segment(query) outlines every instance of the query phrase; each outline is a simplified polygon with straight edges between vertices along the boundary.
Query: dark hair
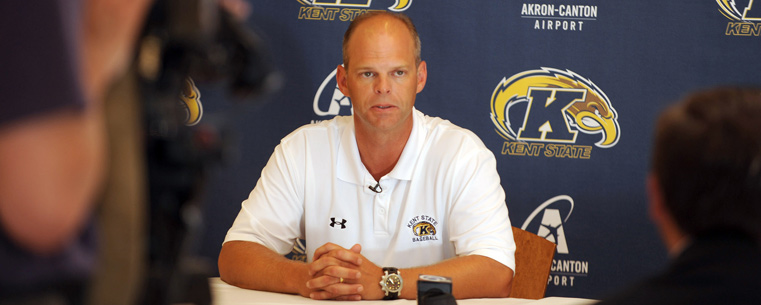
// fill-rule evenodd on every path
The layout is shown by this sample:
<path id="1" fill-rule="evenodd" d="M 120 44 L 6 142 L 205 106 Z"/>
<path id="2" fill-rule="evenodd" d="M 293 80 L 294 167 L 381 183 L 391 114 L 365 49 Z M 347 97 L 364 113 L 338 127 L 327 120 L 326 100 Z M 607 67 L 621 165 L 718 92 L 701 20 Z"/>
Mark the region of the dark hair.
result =
<path id="1" fill-rule="evenodd" d="M 399 13 L 395 13 L 379 10 L 372 11 L 369 11 L 358 16 L 351 22 L 344 35 L 342 46 L 343 60 L 344 66 L 348 67 L 348 62 L 349 58 L 347 50 L 348 43 L 350 38 L 357 26 L 363 22 L 376 16 L 388 16 L 396 19 L 405 24 L 413 38 L 414 41 L 416 65 L 419 65 L 421 61 L 421 42 L 417 31 L 411 19 L 406 15 Z"/>
<path id="2" fill-rule="evenodd" d="M 652 165 L 654 173 L 660 182 L 666 206 L 680 228 L 686 233 L 694 236 L 722 229 L 742 231 L 753 236 L 758 240 L 761 236 L 761 90 L 754 88 L 717 88 L 695 93 L 663 112 L 657 121 Z"/>

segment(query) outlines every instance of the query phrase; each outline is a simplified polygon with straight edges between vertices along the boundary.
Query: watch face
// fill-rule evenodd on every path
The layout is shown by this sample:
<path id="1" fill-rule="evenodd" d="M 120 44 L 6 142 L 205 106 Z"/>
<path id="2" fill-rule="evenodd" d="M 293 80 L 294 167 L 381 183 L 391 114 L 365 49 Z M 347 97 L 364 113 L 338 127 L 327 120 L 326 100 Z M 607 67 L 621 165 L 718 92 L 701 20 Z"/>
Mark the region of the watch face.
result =
<path id="1" fill-rule="evenodd" d="M 391 292 L 396 292 L 400 290 L 401 288 L 401 279 L 399 275 L 395 274 L 391 274 L 386 278 L 385 282 L 387 289 Z"/>

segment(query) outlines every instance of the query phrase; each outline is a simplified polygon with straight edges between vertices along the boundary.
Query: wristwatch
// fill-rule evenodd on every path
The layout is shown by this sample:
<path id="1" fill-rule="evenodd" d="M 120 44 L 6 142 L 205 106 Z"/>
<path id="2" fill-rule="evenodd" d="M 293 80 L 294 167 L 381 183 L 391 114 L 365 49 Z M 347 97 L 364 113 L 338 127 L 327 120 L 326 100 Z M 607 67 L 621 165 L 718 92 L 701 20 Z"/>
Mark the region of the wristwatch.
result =
<path id="1" fill-rule="evenodd" d="M 385 293 L 384 300 L 391 300 L 398 299 L 400 293 L 402 289 L 403 283 L 402 278 L 398 269 L 393 267 L 383 267 L 384 274 L 379 283 L 382 289 Z"/>

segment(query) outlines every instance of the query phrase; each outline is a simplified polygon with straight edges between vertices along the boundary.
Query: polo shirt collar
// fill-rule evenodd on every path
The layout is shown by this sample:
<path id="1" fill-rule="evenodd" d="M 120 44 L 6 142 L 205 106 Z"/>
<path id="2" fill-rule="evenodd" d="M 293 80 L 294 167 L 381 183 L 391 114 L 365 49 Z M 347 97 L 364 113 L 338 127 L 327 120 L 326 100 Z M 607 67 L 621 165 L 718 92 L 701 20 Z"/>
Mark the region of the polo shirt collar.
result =
<path id="1" fill-rule="evenodd" d="M 348 128 L 345 129 L 341 136 L 338 149 L 337 172 L 337 178 L 344 181 L 361 185 L 367 184 L 368 185 L 376 183 L 374 179 L 361 161 L 356 140 L 355 128 L 353 118 L 350 118 Z M 388 175 L 384 176 L 400 180 L 410 180 L 412 176 L 419 154 L 422 150 L 424 142 L 426 130 L 423 126 L 424 122 L 424 115 L 413 106 L 412 118 L 413 116 L 413 125 L 411 134 L 396 165 Z"/>

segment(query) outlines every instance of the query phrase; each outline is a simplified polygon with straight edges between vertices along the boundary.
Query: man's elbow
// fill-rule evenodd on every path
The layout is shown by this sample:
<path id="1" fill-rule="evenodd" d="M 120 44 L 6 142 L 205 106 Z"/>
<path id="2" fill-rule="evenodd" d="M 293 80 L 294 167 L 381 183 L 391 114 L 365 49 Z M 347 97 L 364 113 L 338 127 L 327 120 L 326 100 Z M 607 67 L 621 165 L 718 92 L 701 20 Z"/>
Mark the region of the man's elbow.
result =
<path id="1" fill-rule="evenodd" d="M 489 283 L 491 283 L 484 297 L 493 298 L 506 298 L 510 296 L 512 288 L 513 276 L 513 270 L 510 268 L 495 261 L 490 270 L 492 271 L 485 275 L 489 278 Z"/>
<path id="2" fill-rule="evenodd" d="M 496 295 L 497 298 L 506 298 L 510 296 L 512 288 L 513 278 L 513 270 L 507 267 L 504 267 L 505 271 L 499 273 L 499 275 L 495 278 L 495 282 L 498 283 L 498 287 Z"/>
<path id="3" fill-rule="evenodd" d="M 251 289 L 256 288 L 245 284 L 246 273 L 245 269 L 251 267 L 246 261 L 253 257 L 264 255 L 256 251 L 258 244 L 250 242 L 233 240 L 223 243 L 218 259 L 218 268 L 221 280 L 231 285 Z"/>
<path id="4" fill-rule="evenodd" d="M 218 260 L 218 268 L 221 280 L 232 285 L 236 285 L 233 277 L 234 272 L 233 269 L 235 264 L 231 263 L 230 251 L 229 246 L 225 243 L 222 248 L 219 255 Z"/>

